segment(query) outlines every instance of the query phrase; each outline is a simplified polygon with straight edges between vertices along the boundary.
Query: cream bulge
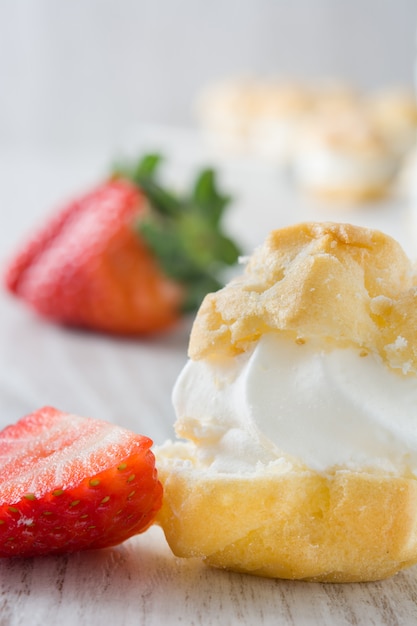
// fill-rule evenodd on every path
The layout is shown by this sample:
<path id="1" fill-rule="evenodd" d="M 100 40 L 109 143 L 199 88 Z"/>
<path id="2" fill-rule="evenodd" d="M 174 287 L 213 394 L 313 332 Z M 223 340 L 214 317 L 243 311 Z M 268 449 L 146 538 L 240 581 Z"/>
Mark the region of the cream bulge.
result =
<path id="1" fill-rule="evenodd" d="M 246 351 L 236 356 L 211 357 L 195 361 L 189 360 L 179 377 L 173 390 L 173 401 L 177 416 L 176 430 L 178 435 L 195 442 L 198 462 L 208 470 L 217 473 L 244 473 L 267 467 L 272 471 L 300 463 L 315 471 L 326 473 L 338 469 L 382 471 L 396 475 L 417 474 L 417 377 L 388 368 L 379 355 L 352 347 L 323 349 L 323 344 L 314 339 L 299 343 L 285 333 L 271 332 L 265 334 Z"/>

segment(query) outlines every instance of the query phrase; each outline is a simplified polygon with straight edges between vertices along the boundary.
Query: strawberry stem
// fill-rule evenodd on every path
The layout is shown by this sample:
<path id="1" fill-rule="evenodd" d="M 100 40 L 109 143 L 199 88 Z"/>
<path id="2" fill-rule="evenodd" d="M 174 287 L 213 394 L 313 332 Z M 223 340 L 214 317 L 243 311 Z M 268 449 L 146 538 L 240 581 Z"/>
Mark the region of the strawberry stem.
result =
<path id="1" fill-rule="evenodd" d="M 186 295 L 183 305 L 184 312 L 196 310 L 207 293 L 218 290 L 224 283 L 222 276 L 226 267 L 234 265 L 240 254 L 240 249 L 236 242 L 224 233 L 222 227 L 222 217 L 232 198 L 220 192 L 215 171 L 209 167 L 198 174 L 191 187 L 190 191 L 182 194 L 175 194 L 162 186 L 157 177 L 158 169 L 163 157 L 156 154 L 148 154 L 132 165 L 122 165 L 115 168 L 113 176 L 126 178 L 138 186 L 145 194 L 150 204 L 151 210 L 137 221 L 135 227 L 157 258 L 164 273 L 169 277 L 185 286 Z"/>

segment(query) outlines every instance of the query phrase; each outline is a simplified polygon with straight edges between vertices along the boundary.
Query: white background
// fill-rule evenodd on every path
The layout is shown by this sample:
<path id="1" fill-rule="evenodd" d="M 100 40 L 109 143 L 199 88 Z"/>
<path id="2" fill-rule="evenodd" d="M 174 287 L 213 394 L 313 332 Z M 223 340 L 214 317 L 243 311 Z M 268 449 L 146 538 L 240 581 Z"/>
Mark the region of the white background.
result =
<path id="1" fill-rule="evenodd" d="M 304 79 L 327 77 L 351 80 L 362 87 L 374 88 L 394 84 L 412 84 L 417 20 L 417 3 L 412 0 L 71 0 L 0 0 L 0 146 L 20 147 L 49 145 L 61 150 L 82 146 L 112 146 L 136 124 L 149 123 L 192 124 L 192 103 L 196 93 L 204 84 L 222 76 L 251 73 L 293 76 Z"/>

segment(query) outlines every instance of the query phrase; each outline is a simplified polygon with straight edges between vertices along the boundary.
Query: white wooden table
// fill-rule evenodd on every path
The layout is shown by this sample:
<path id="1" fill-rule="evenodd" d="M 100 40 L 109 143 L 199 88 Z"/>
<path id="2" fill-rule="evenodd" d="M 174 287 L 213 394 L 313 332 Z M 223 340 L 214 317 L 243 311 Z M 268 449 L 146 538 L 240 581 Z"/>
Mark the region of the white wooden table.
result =
<path id="1" fill-rule="evenodd" d="M 118 626 L 155 625 L 313 625 L 417 625 L 417 566 L 388 580 L 369 584 L 328 585 L 264 579 L 206 568 L 199 560 L 184 560 L 173 557 L 159 528 L 155 527 L 115 548 L 57 557 L 0 561 L 0 626 L 39 626 L 49 624 L 88 626 L 114 624 Z M 48 324 L 37 318 L 20 303 L 0 290 L 0 427 L 47 403 L 60 409 L 109 420 L 150 436 L 158 444 L 172 436 L 174 416 L 170 396 L 173 383 L 186 359 L 187 342 L 191 320 L 186 320 L 175 332 L 150 340 L 121 340 L 62 329 Z M 351 213 L 320 210 L 302 199 L 283 183 L 272 169 L 247 163 L 223 162 L 222 168 L 224 182 L 237 198 L 229 217 L 230 226 L 241 239 L 246 250 L 259 243 L 271 228 L 306 219 L 338 219 L 383 228 L 398 238 L 411 255 L 414 250 L 414 229 L 408 208 L 399 199 Z M 70 156 L 7 153 L 0 155 L 0 254 L 2 262 L 25 233 L 58 202 L 96 179 L 110 155 Z M 173 178 L 186 179 L 192 162 L 207 160 L 208 155 L 191 148 L 174 133 L 160 142 L 171 153 Z"/>

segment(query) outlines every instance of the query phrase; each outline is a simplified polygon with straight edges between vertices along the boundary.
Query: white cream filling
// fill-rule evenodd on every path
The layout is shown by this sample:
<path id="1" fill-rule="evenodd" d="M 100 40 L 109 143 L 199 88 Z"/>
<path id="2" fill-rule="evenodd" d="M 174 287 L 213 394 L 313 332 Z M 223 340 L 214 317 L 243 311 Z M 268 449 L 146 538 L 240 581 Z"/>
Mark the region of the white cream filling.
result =
<path id="1" fill-rule="evenodd" d="M 342 187 L 359 188 L 384 185 L 392 179 L 397 169 L 397 160 L 390 155 L 367 156 L 358 154 L 352 155 L 331 150 L 324 148 L 299 150 L 293 164 L 294 175 L 298 182 L 305 186 L 315 188 L 338 188 Z"/>
<path id="2" fill-rule="evenodd" d="M 180 375 L 174 388 L 173 399 L 178 419 L 176 426 L 179 435 L 195 442 L 200 463 L 216 472 L 239 472 L 252 471 L 261 465 L 278 464 L 288 454 L 315 471 L 324 472 L 336 468 L 380 470 L 395 474 L 411 472 L 417 475 L 417 377 L 404 375 L 390 370 L 376 355 L 360 356 L 359 350 L 348 348 L 323 351 L 313 339 L 300 346 L 293 340 L 277 333 L 270 333 L 262 337 L 249 352 L 232 358 L 189 361 Z"/>

